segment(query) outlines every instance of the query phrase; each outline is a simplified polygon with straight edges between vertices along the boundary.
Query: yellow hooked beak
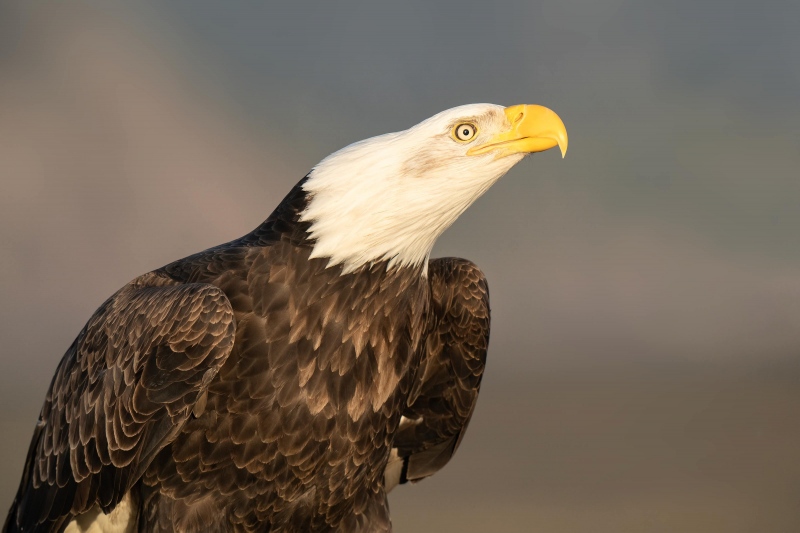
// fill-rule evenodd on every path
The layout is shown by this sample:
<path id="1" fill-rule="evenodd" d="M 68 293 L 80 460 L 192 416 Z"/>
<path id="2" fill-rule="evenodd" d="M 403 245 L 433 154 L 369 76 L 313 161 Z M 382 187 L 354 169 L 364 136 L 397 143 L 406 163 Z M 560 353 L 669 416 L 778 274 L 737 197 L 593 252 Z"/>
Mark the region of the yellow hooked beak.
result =
<path id="1" fill-rule="evenodd" d="M 546 107 L 535 105 L 515 105 L 505 109 L 504 112 L 511 126 L 509 131 L 497 134 L 483 144 L 472 148 L 467 151 L 467 155 L 475 155 L 493 152 L 502 157 L 514 154 L 540 152 L 558 146 L 564 158 L 568 144 L 568 138 L 565 126 L 556 113 Z"/>

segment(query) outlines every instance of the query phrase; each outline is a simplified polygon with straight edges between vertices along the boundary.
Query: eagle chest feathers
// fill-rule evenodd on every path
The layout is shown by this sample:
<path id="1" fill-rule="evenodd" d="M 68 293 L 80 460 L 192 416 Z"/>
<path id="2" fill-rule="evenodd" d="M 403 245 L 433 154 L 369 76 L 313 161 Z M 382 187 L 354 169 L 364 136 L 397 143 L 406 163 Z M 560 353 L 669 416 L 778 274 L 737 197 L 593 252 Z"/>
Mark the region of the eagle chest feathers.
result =
<path id="1" fill-rule="evenodd" d="M 240 260 L 244 267 L 231 269 L 219 258 L 185 281 L 206 283 L 220 287 L 231 303 L 236 323 L 235 341 L 229 357 L 174 443 L 150 466 L 143 483 L 158 488 L 157 500 L 168 494 L 199 519 L 207 507 L 206 488 L 212 482 L 215 490 L 240 501 L 234 506 L 258 522 L 275 521 L 275 515 L 313 515 L 323 501 L 329 518 L 356 513 L 362 514 L 371 502 L 367 496 L 383 499 L 383 475 L 395 434 L 412 388 L 425 335 L 430 297 L 429 282 L 420 269 L 387 269 L 385 262 L 344 274 L 321 259 L 309 259 L 310 248 L 282 240 L 267 247 L 246 249 Z"/>

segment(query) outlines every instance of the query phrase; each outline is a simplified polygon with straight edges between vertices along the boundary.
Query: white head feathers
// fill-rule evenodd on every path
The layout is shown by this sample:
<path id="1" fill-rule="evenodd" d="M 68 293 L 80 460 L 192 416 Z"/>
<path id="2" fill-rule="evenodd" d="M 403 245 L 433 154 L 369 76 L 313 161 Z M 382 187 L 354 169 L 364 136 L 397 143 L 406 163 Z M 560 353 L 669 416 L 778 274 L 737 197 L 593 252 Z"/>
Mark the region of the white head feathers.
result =
<path id="1" fill-rule="evenodd" d="M 467 156 L 467 150 L 512 127 L 502 107 L 490 104 L 474 104 L 454 108 L 438 114 L 404 131 L 379 136 L 352 144 L 324 159 L 311 172 L 303 188 L 310 196 L 310 202 L 300 219 L 311 222 L 310 234 L 316 240 L 312 257 L 329 257 L 329 265 L 342 264 L 346 273 L 366 264 L 387 259 L 391 266 L 414 266 L 426 263 L 436 239 L 485 191 L 525 156 L 521 153 L 498 158 L 494 152 Z M 474 125 L 477 130 L 468 142 L 457 139 L 453 129 L 461 124 Z"/>

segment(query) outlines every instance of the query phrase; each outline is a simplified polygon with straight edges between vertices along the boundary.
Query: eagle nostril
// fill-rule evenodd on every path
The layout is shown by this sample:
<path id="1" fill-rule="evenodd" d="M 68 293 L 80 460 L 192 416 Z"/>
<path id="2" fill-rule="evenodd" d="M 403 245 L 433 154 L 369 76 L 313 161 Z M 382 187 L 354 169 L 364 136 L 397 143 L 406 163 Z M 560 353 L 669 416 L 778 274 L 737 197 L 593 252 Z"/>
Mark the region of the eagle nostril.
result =
<path id="1" fill-rule="evenodd" d="M 524 113 L 520 112 L 516 117 L 513 122 L 516 123 L 520 121 L 524 116 Z"/>

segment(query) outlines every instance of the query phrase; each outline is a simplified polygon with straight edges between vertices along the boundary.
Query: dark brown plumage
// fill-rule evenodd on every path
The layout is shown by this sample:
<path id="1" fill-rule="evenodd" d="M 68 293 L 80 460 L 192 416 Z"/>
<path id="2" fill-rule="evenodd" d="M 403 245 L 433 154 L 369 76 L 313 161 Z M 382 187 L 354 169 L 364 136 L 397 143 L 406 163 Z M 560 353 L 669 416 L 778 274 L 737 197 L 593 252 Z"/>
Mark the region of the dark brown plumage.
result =
<path id="1" fill-rule="evenodd" d="M 88 525 L 106 532 L 385 532 L 391 529 L 386 493 L 398 482 L 421 480 L 442 468 L 456 452 L 475 407 L 486 358 L 490 321 L 487 283 L 477 266 L 460 259 L 428 260 L 436 239 L 486 190 L 527 154 L 567 145 L 566 129 L 557 114 L 542 106 L 475 104 L 447 110 L 406 130 L 352 144 L 324 159 L 295 187 L 265 222 L 245 237 L 172 263 L 131 281 L 100 307 L 61 360 L 36 427 L 18 491 L 3 532 L 83 532 Z"/>
<path id="2" fill-rule="evenodd" d="M 372 263 L 346 275 L 323 259 L 312 259 L 308 225 L 298 219 L 308 200 L 299 184 L 265 223 L 245 237 L 176 262 L 133 280 L 101 306 L 64 356 L 53 381 L 34 434 L 20 486 L 3 531 L 63 531 L 69 521 L 97 504 L 108 513 L 129 491 L 138 510 L 138 531 L 181 531 L 389 531 L 390 525 L 383 475 L 393 447 L 403 462 L 403 480 L 420 480 L 441 468 L 455 452 L 474 408 L 485 360 L 489 329 L 488 291 L 482 273 L 469 262 L 456 259 L 431 260 L 427 278 L 420 268 L 388 268 L 385 262 Z"/>

